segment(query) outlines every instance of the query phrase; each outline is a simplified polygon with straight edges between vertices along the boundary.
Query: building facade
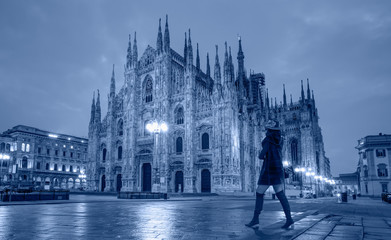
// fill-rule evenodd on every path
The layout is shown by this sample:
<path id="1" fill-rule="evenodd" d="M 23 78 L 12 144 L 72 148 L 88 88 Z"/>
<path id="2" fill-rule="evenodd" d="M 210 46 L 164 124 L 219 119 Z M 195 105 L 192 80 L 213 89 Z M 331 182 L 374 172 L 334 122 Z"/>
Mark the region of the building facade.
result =
<path id="1" fill-rule="evenodd" d="M 323 171 L 328 162 L 324 155 L 323 145 L 314 98 L 304 99 L 300 103 L 271 106 L 265 87 L 265 75 L 261 73 L 246 73 L 241 38 L 237 55 L 237 71 L 235 72 L 231 49 L 225 42 L 224 53 L 221 65 L 217 44 L 213 71 L 210 66 L 209 54 L 207 54 L 205 73 L 201 68 L 198 44 L 197 44 L 194 63 L 192 40 L 190 30 L 185 36 L 183 56 L 170 47 L 170 36 L 167 18 L 163 35 L 159 20 L 156 48 L 148 46 L 139 59 L 138 55 L 136 33 L 132 44 L 130 36 L 124 72 L 124 83 L 117 93 L 114 67 L 112 74 L 108 99 L 108 111 L 102 120 L 101 113 L 100 92 L 92 102 L 89 134 L 87 182 L 89 189 L 95 191 L 151 191 L 174 192 L 254 192 L 262 163 L 257 157 L 261 147 L 261 142 L 265 135 L 264 124 L 269 118 L 277 118 L 288 127 L 283 128 L 289 135 L 286 140 L 288 148 L 283 151 L 290 154 L 289 146 L 296 141 L 296 163 L 315 167 L 318 159 L 319 171 Z M 150 133 L 145 127 L 151 122 L 164 123 L 168 126 L 168 132 Z M 291 154 L 286 159 L 291 161 Z"/>
<path id="2" fill-rule="evenodd" d="M 356 194 L 359 192 L 359 183 L 358 185 L 359 180 L 358 176 L 359 176 L 357 172 L 353 173 L 351 173 L 339 174 L 339 177 L 335 177 L 334 179 L 336 183 L 336 185 L 334 187 L 334 193 L 338 193 L 345 192 L 349 195 Z"/>
<path id="3" fill-rule="evenodd" d="M 4 132 L 1 136 L 1 141 L 0 145 L 2 150 L 4 145 L 7 153 L 10 157 L 6 165 L 1 165 L 5 168 L 2 174 L 3 185 L 26 186 L 34 186 L 44 189 L 58 188 L 65 189 L 78 189 L 82 187 L 86 187 L 86 179 L 84 178 L 87 162 L 87 157 L 88 139 L 62 134 L 54 133 L 23 125 L 18 125 Z"/>
<path id="4" fill-rule="evenodd" d="M 359 188 L 361 195 L 368 196 L 380 196 L 384 192 L 389 192 L 391 188 L 390 165 L 391 167 L 391 135 L 381 134 L 377 135 L 370 135 L 358 140 L 358 145 L 356 148 L 359 154 L 358 168 L 359 178 Z"/>

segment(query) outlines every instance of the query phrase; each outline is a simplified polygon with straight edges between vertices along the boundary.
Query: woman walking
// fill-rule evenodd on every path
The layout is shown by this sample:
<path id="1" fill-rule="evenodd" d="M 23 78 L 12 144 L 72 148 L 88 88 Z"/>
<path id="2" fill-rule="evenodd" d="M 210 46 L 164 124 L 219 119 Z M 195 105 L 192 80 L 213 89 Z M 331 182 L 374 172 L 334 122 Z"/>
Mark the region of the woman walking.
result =
<path id="1" fill-rule="evenodd" d="M 259 224 L 259 216 L 263 208 L 264 194 L 271 184 L 273 186 L 275 193 L 281 204 L 286 217 L 286 223 L 280 228 L 288 228 L 294 223 L 291 214 L 289 203 L 283 190 L 284 172 L 282 161 L 281 159 L 282 155 L 282 149 L 283 141 L 281 137 L 281 132 L 279 126 L 279 122 L 274 120 L 269 120 L 266 126 L 267 131 L 266 136 L 262 142 L 262 150 L 259 155 L 259 158 L 264 160 L 258 182 L 258 186 L 256 192 L 256 203 L 253 218 L 246 226 L 250 227 Z"/>

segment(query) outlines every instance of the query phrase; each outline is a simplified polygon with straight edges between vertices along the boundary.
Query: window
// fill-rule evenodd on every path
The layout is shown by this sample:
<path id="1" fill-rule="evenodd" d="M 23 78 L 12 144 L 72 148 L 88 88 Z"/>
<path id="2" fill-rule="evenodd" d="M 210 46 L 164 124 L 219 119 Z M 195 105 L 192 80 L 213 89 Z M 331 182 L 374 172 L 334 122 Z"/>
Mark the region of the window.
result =
<path id="1" fill-rule="evenodd" d="M 291 143 L 291 157 L 293 165 L 297 165 L 300 164 L 298 160 L 298 143 L 296 139 L 294 139 Z"/>
<path id="2" fill-rule="evenodd" d="M 22 168 L 27 168 L 28 162 L 27 157 L 23 157 L 22 162 Z"/>
<path id="3" fill-rule="evenodd" d="M 385 149 L 376 149 L 376 157 L 385 157 L 386 156 L 386 152 Z"/>
<path id="4" fill-rule="evenodd" d="M 123 135 L 123 121 L 121 118 L 118 123 L 118 135 L 121 136 Z"/>
<path id="5" fill-rule="evenodd" d="M 145 102 L 147 103 L 152 101 L 153 99 L 153 89 L 152 78 L 149 76 L 147 76 L 145 82 L 146 80 L 145 85 Z"/>
<path id="6" fill-rule="evenodd" d="M 182 137 L 178 137 L 176 140 L 176 152 L 177 154 L 181 154 L 183 151 L 183 142 Z"/>
<path id="7" fill-rule="evenodd" d="M 48 170 L 49 170 L 49 163 L 46 163 L 46 165 L 45 169 Z"/>
<path id="8" fill-rule="evenodd" d="M 70 165 L 70 172 L 73 172 L 73 167 L 74 166 Z"/>
<path id="9" fill-rule="evenodd" d="M 67 156 L 66 155 L 66 152 L 64 150 L 63 152 L 63 157 Z"/>
<path id="10" fill-rule="evenodd" d="M 47 155 L 50 155 L 50 149 L 48 148 L 46 152 Z"/>
<path id="11" fill-rule="evenodd" d="M 55 150 L 55 156 L 58 156 L 58 150 Z"/>
<path id="12" fill-rule="evenodd" d="M 107 150 L 105 147 L 103 150 L 102 157 L 102 161 L 105 162 L 106 160 Z"/>
<path id="13" fill-rule="evenodd" d="M 41 154 L 41 147 L 38 147 L 38 154 Z"/>
<path id="14" fill-rule="evenodd" d="M 364 177 L 367 178 L 368 176 L 368 167 L 366 166 L 363 167 L 364 173 Z"/>
<path id="15" fill-rule="evenodd" d="M 377 168 L 378 173 L 378 177 L 388 177 L 388 173 L 387 166 L 386 164 L 378 164 L 378 170 Z"/>
<path id="16" fill-rule="evenodd" d="M 77 155 L 78 160 L 79 159 L 80 159 L 81 154 L 79 152 Z"/>
<path id="17" fill-rule="evenodd" d="M 363 155 L 364 160 L 367 156 L 366 157 L 366 152 L 361 153 L 363 154 Z"/>
<path id="18" fill-rule="evenodd" d="M 7 167 L 7 161 L 3 161 L 2 167 L 3 165 L 3 167 Z"/>
<path id="19" fill-rule="evenodd" d="M 184 122 L 184 112 L 182 107 L 180 107 L 180 109 L 179 107 L 175 113 L 175 120 L 176 124 L 183 124 Z"/>
<path id="20" fill-rule="evenodd" d="M 62 165 L 62 171 L 65 172 L 66 170 L 66 169 L 65 165 Z"/>
<path id="21" fill-rule="evenodd" d="M 122 158 L 122 146 L 119 146 L 118 149 L 118 160 L 121 160 Z"/>
<path id="22" fill-rule="evenodd" d="M 56 163 L 54 166 L 54 171 L 58 171 L 58 167 Z"/>
<path id="23" fill-rule="evenodd" d="M 388 191 L 388 184 L 386 183 L 381 183 L 382 187 L 382 191 L 383 193 L 387 193 Z"/>
<path id="24" fill-rule="evenodd" d="M 368 195 L 368 185 L 369 184 L 365 183 L 365 190 Z"/>
<path id="25" fill-rule="evenodd" d="M 71 158 L 73 158 L 73 152 L 71 152 L 70 155 Z"/>
<path id="26" fill-rule="evenodd" d="M 25 149 L 25 143 L 22 143 L 21 148 L 21 149 L 24 153 Z"/>
<path id="27" fill-rule="evenodd" d="M 202 144 L 202 149 L 204 150 L 209 149 L 209 134 L 207 133 L 203 133 L 202 136 L 202 142 L 201 146 Z"/>
<path id="28" fill-rule="evenodd" d="M 30 152 L 30 144 L 27 144 L 26 147 L 26 152 Z"/>
<path id="29" fill-rule="evenodd" d="M 42 163 L 38 162 L 37 163 L 36 169 L 40 169 L 41 168 L 41 164 Z"/>

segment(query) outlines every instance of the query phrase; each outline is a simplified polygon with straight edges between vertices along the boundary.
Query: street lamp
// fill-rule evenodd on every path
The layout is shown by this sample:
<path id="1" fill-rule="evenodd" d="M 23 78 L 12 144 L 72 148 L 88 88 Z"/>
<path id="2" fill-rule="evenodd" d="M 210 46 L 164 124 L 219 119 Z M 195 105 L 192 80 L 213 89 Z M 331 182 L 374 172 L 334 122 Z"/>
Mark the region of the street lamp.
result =
<path id="1" fill-rule="evenodd" d="M 152 188 L 152 192 L 160 192 L 160 175 L 158 171 L 159 169 L 159 164 L 157 160 L 158 156 L 158 135 L 160 132 L 164 132 L 163 133 L 168 131 L 168 127 L 166 123 L 162 120 L 160 123 L 156 120 L 155 120 L 151 123 L 146 124 L 146 128 L 150 133 L 154 133 L 155 144 L 154 145 L 154 155 L 153 159 L 154 171 L 154 179 Z"/>
<path id="2" fill-rule="evenodd" d="M 5 160 L 9 160 L 10 158 L 10 156 L 6 154 L 0 154 L 1 164 L 1 172 L 0 181 L 0 185 L 2 185 L 3 173 L 3 161 Z"/>

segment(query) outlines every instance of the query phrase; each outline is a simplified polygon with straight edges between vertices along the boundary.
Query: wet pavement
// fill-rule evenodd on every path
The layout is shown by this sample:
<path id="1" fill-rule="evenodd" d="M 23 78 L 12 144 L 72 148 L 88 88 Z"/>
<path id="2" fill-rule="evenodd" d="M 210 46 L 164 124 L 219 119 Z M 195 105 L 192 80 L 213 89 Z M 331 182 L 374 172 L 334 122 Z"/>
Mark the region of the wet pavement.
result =
<path id="1" fill-rule="evenodd" d="M 378 199 L 359 198 L 346 204 L 338 204 L 334 198 L 290 200 L 293 218 L 295 222 L 294 227 L 288 230 L 279 229 L 284 224 L 285 218 L 278 200 L 265 199 L 264 210 L 260 217 L 260 224 L 258 228 L 248 228 L 243 225 L 251 219 L 254 205 L 254 197 L 231 197 L 227 196 L 174 198 L 167 200 L 138 200 L 118 199 L 114 196 L 72 195 L 69 201 L 52 201 L 15 203 L 11 205 L 4 203 L 0 208 L 0 239 L 117 239 L 258 239 L 387 239 L 391 234 L 391 204 L 383 203 Z"/>

